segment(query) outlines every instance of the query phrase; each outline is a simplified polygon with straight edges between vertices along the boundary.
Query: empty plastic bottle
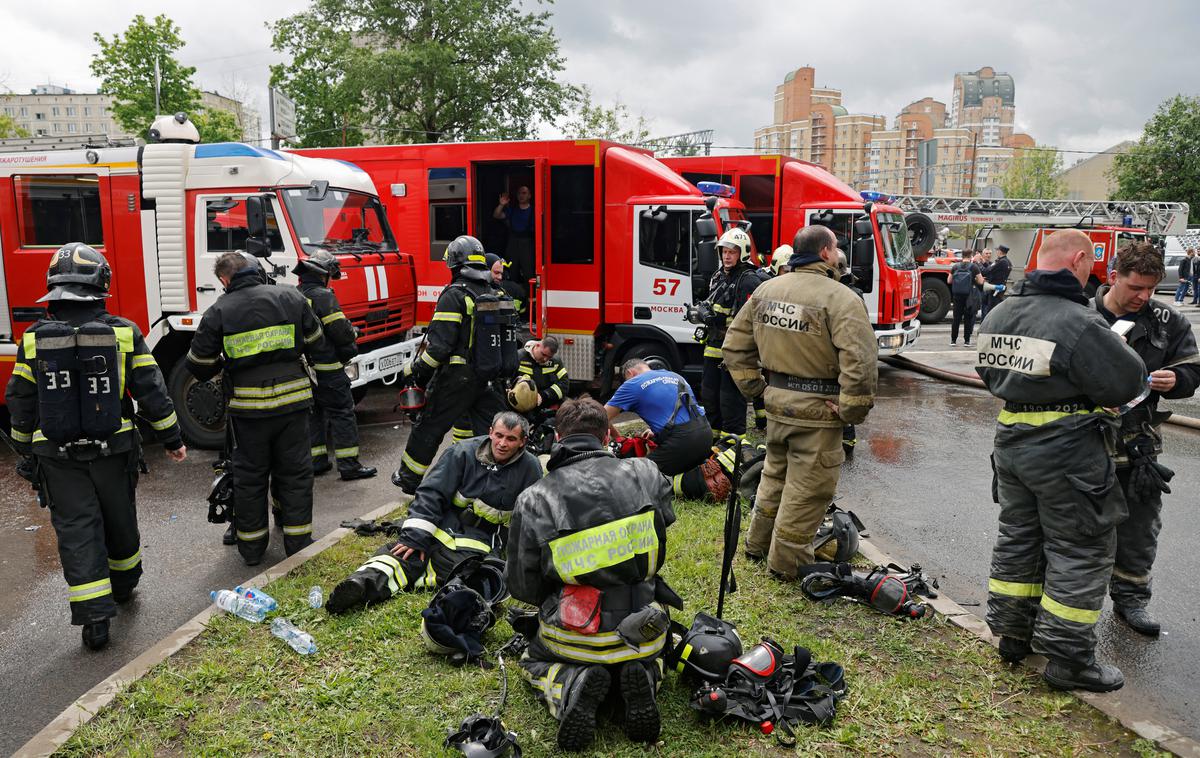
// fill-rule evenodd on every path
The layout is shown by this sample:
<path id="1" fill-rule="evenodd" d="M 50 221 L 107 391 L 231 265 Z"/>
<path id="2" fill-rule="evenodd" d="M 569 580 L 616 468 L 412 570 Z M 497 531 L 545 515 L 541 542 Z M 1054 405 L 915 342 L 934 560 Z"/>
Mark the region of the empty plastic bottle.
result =
<path id="1" fill-rule="evenodd" d="M 210 591 L 210 597 L 215 604 L 223 610 L 253 623 L 262 622 L 267 612 L 261 606 L 243 597 L 236 592 L 228 590 Z"/>
<path id="2" fill-rule="evenodd" d="M 299 629 L 288 620 L 278 616 L 271 622 L 271 631 L 273 635 L 285 641 L 297 652 L 303 655 L 315 654 L 317 648 L 311 635 Z"/>
<path id="3" fill-rule="evenodd" d="M 1147 398 L 1151 392 L 1151 384 L 1154 377 L 1148 376 L 1146 380 L 1146 385 L 1141 393 L 1130 401 L 1119 407 L 1118 413 L 1123 415 L 1131 410 Z"/>
<path id="4" fill-rule="evenodd" d="M 311 587 L 307 597 L 309 606 L 314 609 L 318 609 L 322 607 L 324 602 L 323 591 L 321 587 L 319 585 Z"/>
<path id="5" fill-rule="evenodd" d="M 278 609 L 278 604 L 276 600 L 261 589 L 251 588 L 247 588 L 239 585 L 234 591 L 239 595 L 262 607 L 265 612 L 270 612 Z"/>

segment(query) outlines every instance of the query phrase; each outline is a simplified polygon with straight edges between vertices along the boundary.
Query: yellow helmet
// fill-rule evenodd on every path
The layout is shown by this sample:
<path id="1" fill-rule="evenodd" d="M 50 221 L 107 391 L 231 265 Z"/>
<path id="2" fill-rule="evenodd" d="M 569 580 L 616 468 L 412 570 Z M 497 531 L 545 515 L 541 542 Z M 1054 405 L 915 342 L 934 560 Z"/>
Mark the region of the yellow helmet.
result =
<path id="1" fill-rule="evenodd" d="M 719 239 L 717 243 L 717 248 L 729 248 L 738 251 L 740 262 L 749 262 L 751 257 L 752 245 L 750 236 L 741 227 L 735 227 L 726 231 Z"/>
<path id="2" fill-rule="evenodd" d="M 511 408 L 519 413 L 529 412 L 538 406 L 539 394 L 532 379 L 523 377 L 516 380 L 512 387 L 507 393 L 507 399 Z"/>
<path id="3" fill-rule="evenodd" d="M 780 269 L 787 264 L 794 253 L 792 246 L 787 244 L 783 244 L 776 248 L 771 257 L 770 266 L 772 273 L 777 276 L 780 274 Z"/>

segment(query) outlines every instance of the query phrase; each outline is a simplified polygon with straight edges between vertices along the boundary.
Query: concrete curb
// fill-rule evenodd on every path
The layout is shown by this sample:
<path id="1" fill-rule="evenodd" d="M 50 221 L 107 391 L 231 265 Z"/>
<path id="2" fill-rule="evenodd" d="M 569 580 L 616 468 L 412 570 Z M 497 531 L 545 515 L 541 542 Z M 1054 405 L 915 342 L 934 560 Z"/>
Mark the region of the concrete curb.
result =
<path id="1" fill-rule="evenodd" d="M 1161 749 L 1186 758 L 1200 758 L 1200 743 L 1164 725 L 1134 716 L 1125 706 L 1121 692 L 1101 694 L 1082 691 L 1071 691 L 1075 696 L 1105 714 L 1142 738 L 1152 741 Z M 928 605 L 952 624 L 972 634 L 993 647 L 998 644 L 985 621 L 939 592 L 939 598 L 921 598 Z M 890 563 L 903 564 L 895 560 L 868 541 L 864 539 L 859 544 L 859 552 L 873 564 L 886 565 Z M 1041 656 L 1030 656 L 1021 664 L 1040 673 L 1047 661 Z"/>
<path id="2" fill-rule="evenodd" d="M 31 758 L 51 755 L 63 745 L 79 727 L 86 723 L 128 686 L 187 645 L 205 629 L 209 619 L 221 611 L 211 605 L 82 695 L 25 744 L 13 754 L 13 758 Z M 274 580 L 282 577 L 334 545 L 354 530 L 339 527 L 302 550 L 246 581 L 243 586 L 262 587 Z M 407 501 L 401 500 L 378 508 L 362 516 L 363 520 L 382 518 Z"/>

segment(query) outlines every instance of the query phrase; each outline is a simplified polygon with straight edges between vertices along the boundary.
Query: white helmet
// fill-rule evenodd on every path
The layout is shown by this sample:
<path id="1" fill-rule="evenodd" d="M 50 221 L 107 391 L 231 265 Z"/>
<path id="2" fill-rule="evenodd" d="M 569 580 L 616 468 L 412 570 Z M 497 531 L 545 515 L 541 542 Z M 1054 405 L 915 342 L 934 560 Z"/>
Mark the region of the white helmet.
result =
<path id="1" fill-rule="evenodd" d="M 782 267 L 786 265 L 794 253 L 792 246 L 787 244 L 783 244 L 776 248 L 772 255 L 770 262 L 770 268 L 773 274 L 778 276 Z"/>
<path id="2" fill-rule="evenodd" d="M 720 238 L 717 243 L 717 248 L 729 248 L 738 251 L 740 262 L 749 262 L 752 248 L 751 237 L 741 228 L 735 227 L 726 231 Z"/>

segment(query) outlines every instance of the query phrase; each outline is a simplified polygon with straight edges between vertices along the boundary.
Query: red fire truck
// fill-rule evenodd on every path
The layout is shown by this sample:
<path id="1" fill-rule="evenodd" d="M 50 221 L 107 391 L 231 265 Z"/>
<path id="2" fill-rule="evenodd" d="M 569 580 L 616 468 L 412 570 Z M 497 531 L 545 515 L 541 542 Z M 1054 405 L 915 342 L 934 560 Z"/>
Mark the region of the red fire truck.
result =
<path id="1" fill-rule="evenodd" d="M 798 228 L 814 223 L 829 226 L 844 244 L 876 332 L 880 355 L 894 355 L 916 342 L 920 329 L 917 313 L 920 301 L 919 280 L 903 214 L 887 202 L 871 201 L 816 164 L 784 155 L 749 155 L 666 158 L 659 159 L 690 182 L 711 181 L 734 185 L 752 224 L 750 232 L 764 256 L 780 244 L 790 244 Z"/>
<path id="2" fill-rule="evenodd" d="M 428 322 L 438 295 L 450 278 L 442 259 L 447 244 L 461 233 L 477 236 L 488 251 L 504 256 L 511 247 L 508 226 L 495 218 L 500 195 L 507 192 L 515 205 L 519 187 L 532 190 L 533 224 L 532 234 L 533 274 L 529 279 L 529 330 L 536 335 L 553 334 L 563 342 L 560 356 L 574 381 L 587 382 L 606 392 L 621 361 L 634 356 L 658 359 L 675 370 L 697 375 L 702 362 L 700 345 L 692 338 L 696 326 L 684 321 L 685 304 L 702 300 L 716 262 L 713 238 L 729 225 L 745 222 L 744 207 L 735 200 L 705 195 L 643 150 L 599 140 L 455 143 L 300 150 L 305 155 L 345 160 L 366 170 L 380 192 L 402 248 L 416 252 L 419 324 Z"/>
<path id="3" fill-rule="evenodd" d="M 51 253 L 66 242 L 83 241 L 103 252 L 114 269 L 109 309 L 138 323 L 166 376 L 183 432 L 191 445 L 218 448 L 223 441 L 224 403 L 218 382 L 196 383 L 182 362 L 203 311 L 220 295 L 220 284 L 211 271 L 215 259 L 223 252 L 244 249 L 252 230 L 247 222 L 248 197 L 265 212 L 260 233 L 270 254 L 263 261 L 280 283 L 296 282 L 291 270 L 298 258 L 323 247 L 338 254 L 344 275 L 333 285 L 347 315 L 359 329 L 363 355 L 347 369 L 356 387 L 394 372 L 416 347 L 403 341 L 415 318 L 415 282 L 411 257 L 398 252 L 373 184 L 361 170 L 337 161 L 313 159 L 236 143 L 155 143 L 140 147 L 71 149 L 0 154 L 0 383 L 9 381 L 21 333 L 46 312 L 37 300 L 45 291 L 45 274 Z"/>

